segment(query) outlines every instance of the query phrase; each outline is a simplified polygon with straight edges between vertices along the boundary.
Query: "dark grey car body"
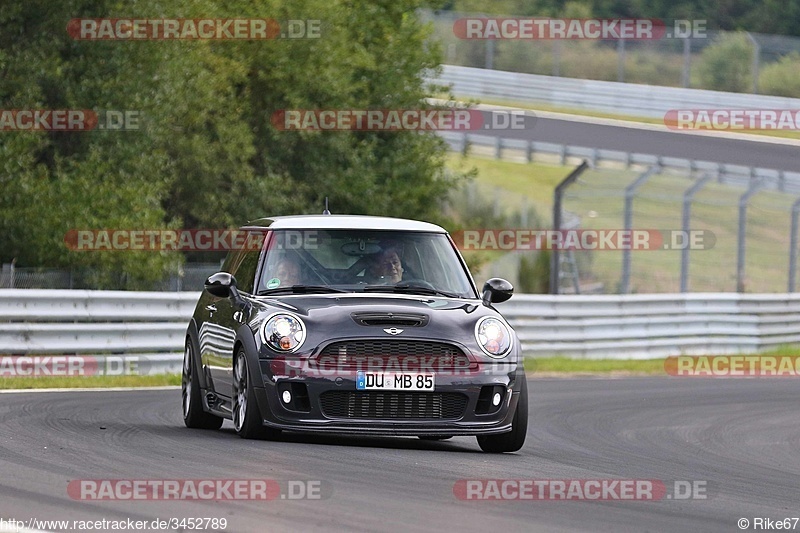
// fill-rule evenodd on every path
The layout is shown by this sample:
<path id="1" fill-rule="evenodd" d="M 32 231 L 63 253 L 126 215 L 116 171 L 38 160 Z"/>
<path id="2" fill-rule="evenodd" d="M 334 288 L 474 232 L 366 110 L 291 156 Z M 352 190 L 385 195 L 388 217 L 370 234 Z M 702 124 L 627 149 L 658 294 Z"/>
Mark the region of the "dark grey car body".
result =
<path id="1" fill-rule="evenodd" d="M 234 418 L 236 391 L 234 368 L 237 354 L 244 354 L 258 414 L 261 426 L 277 430 L 420 436 L 487 435 L 511 432 L 517 406 L 522 401 L 527 424 L 527 395 L 519 341 L 511 328 L 511 346 L 504 358 L 489 357 L 476 341 L 476 324 L 484 317 L 493 317 L 508 325 L 491 303 L 491 294 L 480 297 L 460 253 L 454 252 L 471 285 L 468 291 L 455 298 L 426 293 L 347 292 L 256 295 L 273 235 L 283 229 L 347 228 L 394 231 L 446 233 L 443 229 L 429 224 L 377 217 L 309 216 L 262 219 L 242 229 L 264 232 L 264 246 L 260 249 L 231 251 L 224 266 L 236 287 L 232 293 L 206 288 L 201 295 L 187 331 L 187 358 L 199 395 L 204 413 L 222 418 Z M 356 391 L 357 371 L 371 368 L 386 371 L 411 371 L 435 375 L 435 391 Z M 278 312 L 298 317 L 305 327 L 305 339 L 295 352 L 281 352 L 265 342 L 261 329 L 264 322 Z M 492 405 L 491 398 L 496 393 L 502 393 L 500 405 Z"/>

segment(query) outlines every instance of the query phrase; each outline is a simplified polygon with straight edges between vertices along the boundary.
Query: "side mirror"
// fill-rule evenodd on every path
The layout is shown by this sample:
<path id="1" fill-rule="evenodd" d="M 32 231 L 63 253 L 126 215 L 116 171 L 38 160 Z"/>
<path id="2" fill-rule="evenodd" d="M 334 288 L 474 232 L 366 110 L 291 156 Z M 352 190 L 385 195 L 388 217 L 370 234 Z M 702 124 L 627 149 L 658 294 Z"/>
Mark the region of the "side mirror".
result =
<path id="1" fill-rule="evenodd" d="M 229 273 L 225 272 L 217 272 L 208 278 L 205 282 L 205 290 L 215 296 L 222 298 L 234 297 L 238 296 L 238 292 L 235 287 L 237 283 L 235 277 Z"/>
<path id="2" fill-rule="evenodd" d="M 482 291 L 482 298 L 484 305 L 488 306 L 493 303 L 499 303 L 507 301 L 512 295 L 514 290 L 512 284 L 506 280 L 499 278 L 490 278 L 484 285 Z"/>

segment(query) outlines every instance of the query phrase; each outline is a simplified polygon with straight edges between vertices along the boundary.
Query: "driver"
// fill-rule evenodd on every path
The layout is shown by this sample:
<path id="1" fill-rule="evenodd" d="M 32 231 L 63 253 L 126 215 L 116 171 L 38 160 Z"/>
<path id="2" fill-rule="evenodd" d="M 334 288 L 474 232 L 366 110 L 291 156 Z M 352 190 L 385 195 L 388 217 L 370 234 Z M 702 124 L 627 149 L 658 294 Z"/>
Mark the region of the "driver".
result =
<path id="1" fill-rule="evenodd" d="M 396 284 L 401 281 L 404 270 L 397 250 L 390 248 L 380 253 L 369 267 L 367 273 L 374 283 Z"/>

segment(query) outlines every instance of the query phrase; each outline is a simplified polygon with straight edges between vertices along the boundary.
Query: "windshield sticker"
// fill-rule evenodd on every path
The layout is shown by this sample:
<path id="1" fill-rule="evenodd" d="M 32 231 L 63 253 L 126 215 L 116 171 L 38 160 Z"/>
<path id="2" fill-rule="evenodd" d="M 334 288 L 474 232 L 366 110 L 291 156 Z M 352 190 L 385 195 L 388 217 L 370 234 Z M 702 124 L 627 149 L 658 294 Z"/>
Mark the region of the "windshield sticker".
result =
<path id="1" fill-rule="evenodd" d="M 271 289 L 279 287 L 281 283 L 279 279 L 277 278 L 273 278 L 268 281 L 267 285 L 267 289 Z"/>

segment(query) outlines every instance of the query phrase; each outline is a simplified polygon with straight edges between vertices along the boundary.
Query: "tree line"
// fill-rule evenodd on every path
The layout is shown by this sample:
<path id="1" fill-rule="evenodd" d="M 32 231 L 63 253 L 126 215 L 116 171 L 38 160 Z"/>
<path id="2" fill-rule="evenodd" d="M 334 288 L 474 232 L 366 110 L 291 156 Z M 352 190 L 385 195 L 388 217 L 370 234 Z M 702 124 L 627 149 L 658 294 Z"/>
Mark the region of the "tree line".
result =
<path id="1" fill-rule="evenodd" d="M 0 263 L 15 260 L 18 266 L 87 267 L 122 271 L 144 280 L 156 279 L 182 259 L 174 254 L 145 252 L 78 253 L 63 244 L 69 230 L 108 228 L 227 228 L 261 216 L 321 212 L 326 196 L 334 212 L 411 217 L 443 223 L 438 203 L 460 177 L 445 172 L 445 143 L 434 134 L 414 132 L 280 131 L 270 122 L 277 111 L 288 109 L 418 109 L 434 89 L 426 87 L 424 74 L 440 64 L 440 52 L 417 17 L 416 9 L 433 7 L 423 0 L 260 0 L 233 0 L 222 3 L 209 0 L 139 0 L 134 4 L 109 0 L 5 0 L 0 15 L 0 101 L 4 110 L 85 109 L 109 113 L 136 112 L 137 129 L 76 131 L 0 131 Z M 269 18 L 280 22 L 318 20 L 318 38 L 251 40 L 75 40 L 73 18 L 147 18 Z"/>

